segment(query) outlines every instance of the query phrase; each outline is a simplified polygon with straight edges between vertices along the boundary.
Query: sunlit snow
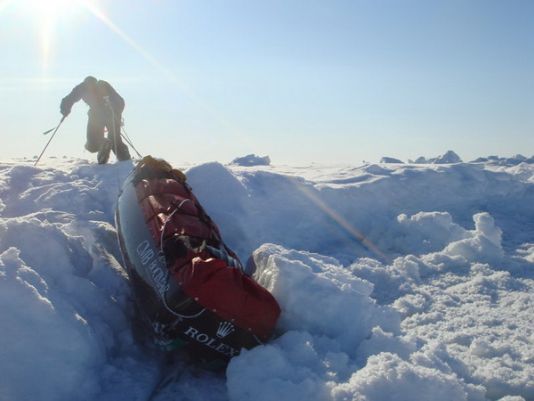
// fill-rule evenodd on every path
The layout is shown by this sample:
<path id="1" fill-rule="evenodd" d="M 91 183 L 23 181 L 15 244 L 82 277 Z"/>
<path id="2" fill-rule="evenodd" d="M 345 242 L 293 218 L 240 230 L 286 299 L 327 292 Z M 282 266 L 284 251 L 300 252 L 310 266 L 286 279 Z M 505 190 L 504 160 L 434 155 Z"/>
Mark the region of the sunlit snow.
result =
<path id="1" fill-rule="evenodd" d="M 275 340 L 233 358 L 224 375 L 185 365 L 179 379 L 153 399 L 162 400 L 306 400 L 407 401 L 496 400 L 517 401 L 534 399 L 534 338 L 532 320 L 534 302 L 534 166 L 529 159 L 484 158 L 464 164 L 450 155 L 438 164 L 383 163 L 354 166 L 242 166 L 211 163 L 188 168 L 187 175 L 194 192 L 221 229 L 224 239 L 246 261 L 251 254 L 256 268 L 254 277 L 274 294 L 283 309 Z M 133 301 L 115 236 L 114 207 L 120 185 L 133 166 L 129 161 L 103 167 L 80 159 L 48 159 L 38 168 L 23 160 L 0 163 L 0 326 L 2 330 L 0 400 L 146 400 L 166 368 L 163 354 L 143 346 L 132 335 Z"/>

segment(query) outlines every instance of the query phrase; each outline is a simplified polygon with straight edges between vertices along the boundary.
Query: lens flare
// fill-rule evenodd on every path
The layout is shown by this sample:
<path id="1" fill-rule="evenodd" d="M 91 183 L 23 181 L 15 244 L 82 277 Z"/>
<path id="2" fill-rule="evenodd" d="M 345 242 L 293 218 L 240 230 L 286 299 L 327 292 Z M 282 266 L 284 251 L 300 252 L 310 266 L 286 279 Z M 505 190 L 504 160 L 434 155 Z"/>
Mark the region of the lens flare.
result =
<path id="1" fill-rule="evenodd" d="M 300 192 L 328 216 L 348 233 L 351 237 L 359 242 L 383 261 L 389 261 L 390 258 L 385 254 L 370 240 L 359 230 L 340 214 L 325 202 L 315 193 L 311 189 L 292 180 L 290 180 Z"/>
<path id="2" fill-rule="evenodd" d="M 9 6 L 13 5 L 14 9 L 21 13 L 24 16 L 35 20 L 37 24 L 40 43 L 41 59 L 43 74 L 48 68 L 53 48 L 53 37 L 56 26 L 61 18 L 71 17 L 79 8 L 79 0 L 20 0 L 16 1 L 10 0 L 0 0 L 0 12 Z"/>
<path id="3" fill-rule="evenodd" d="M 194 93 L 184 83 L 173 71 L 168 68 L 149 52 L 140 45 L 131 37 L 114 23 L 106 14 L 92 2 L 88 0 L 79 0 L 79 3 L 91 13 L 106 26 L 154 67 L 161 72 L 164 77 L 179 88 L 182 94 L 192 101 L 198 106 L 215 121 L 222 126 L 229 130 L 234 137 L 242 143 L 251 143 L 249 136 L 245 135 L 242 130 L 232 123 L 223 115 L 211 107 L 201 98 Z"/>
<path id="4" fill-rule="evenodd" d="M 42 62 L 42 66 L 43 72 L 47 70 L 49 65 L 50 58 L 51 44 L 53 32 L 53 28 L 54 24 L 53 17 L 49 17 L 43 21 L 43 24 L 41 30 L 41 42 Z"/>
<path id="5" fill-rule="evenodd" d="M 132 48 L 169 79 L 176 83 L 179 82 L 175 74 L 167 68 L 123 31 L 94 4 L 87 0 L 80 0 L 80 4 L 83 6 L 92 14 L 109 28 L 113 32 L 119 36 L 122 40 Z"/>

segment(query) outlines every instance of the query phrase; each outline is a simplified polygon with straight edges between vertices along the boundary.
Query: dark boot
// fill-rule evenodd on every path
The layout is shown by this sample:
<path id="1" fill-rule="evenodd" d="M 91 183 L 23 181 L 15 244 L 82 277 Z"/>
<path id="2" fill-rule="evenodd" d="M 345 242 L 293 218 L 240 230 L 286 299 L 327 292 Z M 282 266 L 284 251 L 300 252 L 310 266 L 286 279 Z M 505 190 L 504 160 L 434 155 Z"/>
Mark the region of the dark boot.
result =
<path id="1" fill-rule="evenodd" d="M 121 161 L 130 160 L 131 158 L 128 148 L 125 144 L 121 142 L 120 144 L 117 144 L 117 148 L 115 154 L 118 161 Z"/>
<path id="2" fill-rule="evenodd" d="M 110 140 L 106 138 L 103 142 L 99 151 L 98 150 L 97 158 L 98 164 L 105 164 L 109 161 L 110 153 L 112 148 L 112 144 Z"/>

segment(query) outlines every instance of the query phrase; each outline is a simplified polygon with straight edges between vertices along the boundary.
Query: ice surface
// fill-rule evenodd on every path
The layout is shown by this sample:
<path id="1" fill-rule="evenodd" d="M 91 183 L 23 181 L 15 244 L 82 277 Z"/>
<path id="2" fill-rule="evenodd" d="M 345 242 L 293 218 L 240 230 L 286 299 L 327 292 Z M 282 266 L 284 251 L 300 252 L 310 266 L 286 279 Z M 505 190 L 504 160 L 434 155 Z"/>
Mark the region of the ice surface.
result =
<path id="1" fill-rule="evenodd" d="M 496 165 L 509 166 L 518 165 L 522 163 L 534 163 L 534 155 L 528 158 L 520 154 L 518 154 L 511 157 L 503 157 L 493 156 L 481 157 L 474 160 L 473 163 L 484 163 Z"/>
<path id="2" fill-rule="evenodd" d="M 460 163 L 463 161 L 462 160 L 454 151 L 450 150 L 444 154 L 439 156 L 434 160 L 433 161 L 434 164 L 445 164 L 456 163 Z"/>
<path id="3" fill-rule="evenodd" d="M 394 163 L 401 164 L 404 163 L 400 160 L 395 158 L 389 157 L 382 157 L 380 161 L 380 163 Z"/>
<path id="4" fill-rule="evenodd" d="M 534 336 L 531 318 L 534 302 L 534 165 L 517 156 L 508 162 L 501 158 L 460 164 L 448 157 L 448 164 L 367 164 L 360 166 L 225 166 L 215 162 L 190 168 L 187 177 L 200 200 L 221 228 L 225 239 L 245 259 L 251 254 L 256 266 L 255 278 L 274 293 L 282 308 L 276 339 L 234 358 L 224 375 L 186 367 L 178 379 L 154 400 L 348 400 L 367 401 L 402 400 L 490 400 L 515 401 L 534 400 Z M 35 168 L 22 161 L 0 163 L 0 324 L 3 344 L 0 350 L 0 400 L 146 400 L 164 370 L 164 356 L 135 340 L 132 331 L 132 299 L 115 238 L 113 216 L 118 187 L 133 166 L 128 162 L 101 167 L 82 160 L 55 159 Z"/>
<path id="5" fill-rule="evenodd" d="M 417 158 L 414 163 L 417 164 L 446 164 L 461 163 L 462 160 L 454 151 L 450 150 L 444 154 L 433 158 L 426 158 L 423 156 Z"/>
<path id="6" fill-rule="evenodd" d="M 266 166 L 270 165 L 271 161 L 269 156 L 265 156 L 261 157 L 254 154 L 250 154 L 245 156 L 236 158 L 230 163 L 233 164 L 241 166 Z"/>

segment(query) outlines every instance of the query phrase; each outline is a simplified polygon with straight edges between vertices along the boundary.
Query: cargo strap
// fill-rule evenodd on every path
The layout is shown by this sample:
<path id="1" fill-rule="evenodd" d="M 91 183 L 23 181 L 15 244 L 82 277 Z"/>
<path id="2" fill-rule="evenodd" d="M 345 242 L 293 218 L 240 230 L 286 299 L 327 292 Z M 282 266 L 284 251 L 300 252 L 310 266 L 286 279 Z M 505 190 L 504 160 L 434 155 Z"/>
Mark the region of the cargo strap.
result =
<path id="1" fill-rule="evenodd" d="M 245 272 L 243 268 L 243 267 L 239 261 L 235 258 L 229 255 L 227 251 L 223 248 L 216 248 L 208 245 L 206 248 L 210 254 L 216 258 L 224 261 L 228 266 L 241 270 L 244 274 Z"/>

